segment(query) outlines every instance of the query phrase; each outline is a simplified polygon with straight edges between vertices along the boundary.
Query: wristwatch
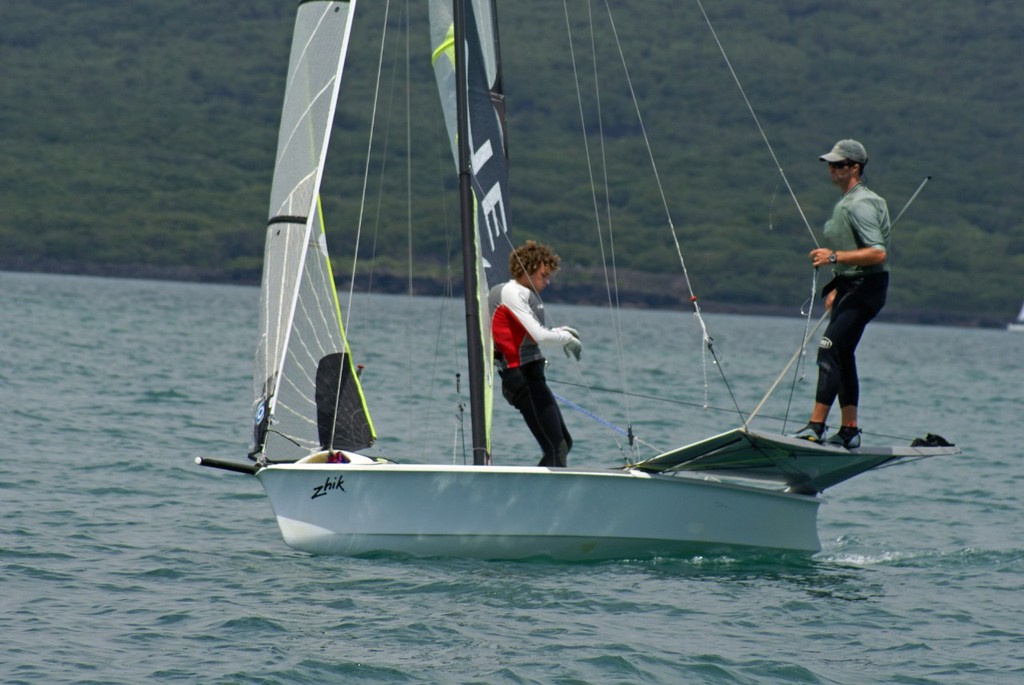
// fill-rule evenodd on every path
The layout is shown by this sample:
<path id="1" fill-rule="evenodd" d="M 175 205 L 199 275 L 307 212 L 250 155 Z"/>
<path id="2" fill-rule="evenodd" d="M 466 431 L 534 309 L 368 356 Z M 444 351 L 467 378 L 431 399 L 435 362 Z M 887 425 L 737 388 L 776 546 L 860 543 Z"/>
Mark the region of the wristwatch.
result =
<path id="1" fill-rule="evenodd" d="M 832 264 L 836 264 L 837 262 L 837 253 L 834 251 L 832 251 L 828 258 L 829 263 Z"/>

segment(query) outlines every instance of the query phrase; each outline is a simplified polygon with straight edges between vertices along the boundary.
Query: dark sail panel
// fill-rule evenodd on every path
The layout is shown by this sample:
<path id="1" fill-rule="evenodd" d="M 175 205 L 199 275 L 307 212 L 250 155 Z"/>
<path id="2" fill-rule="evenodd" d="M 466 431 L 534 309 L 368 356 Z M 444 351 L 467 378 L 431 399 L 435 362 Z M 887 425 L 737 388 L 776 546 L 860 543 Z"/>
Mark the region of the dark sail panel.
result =
<path id="1" fill-rule="evenodd" d="M 343 353 L 334 353 L 324 357 L 319 361 L 316 376 L 316 389 L 317 425 L 321 448 L 356 451 L 371 446 L 374 441 L 374 434 L 366 418 L 360 393 L 355 380 L 355 372 L 350 357 Z"/>
<path id="2" fill-rule="evenodd" d="M 473 189 L 477 202 L 477 230 L 480 254 L 484 264 L 482 289 L 486 292 L 488 286 L 502 282 L 508 278 L 508 260 L 510 252 L 509 231 L 509 202 L 507 144 L 504 134 L 504 99 L 500 93 L 493 90 L 485 69 L 485 62 L 482 53 L 487 50 L 496 51 L 496 45 L 483 43 L 471 2 L 466 5 L 467 15 L 467 80 L 469 119 L 469 143 Z"/>

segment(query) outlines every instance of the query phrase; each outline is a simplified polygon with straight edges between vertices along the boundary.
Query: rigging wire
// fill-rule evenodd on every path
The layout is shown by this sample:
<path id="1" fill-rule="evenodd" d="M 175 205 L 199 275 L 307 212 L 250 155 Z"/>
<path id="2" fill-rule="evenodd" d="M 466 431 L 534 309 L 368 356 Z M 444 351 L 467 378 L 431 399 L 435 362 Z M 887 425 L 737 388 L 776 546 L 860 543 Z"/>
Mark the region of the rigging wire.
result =
<path id="1" fill-rule="evenodd" d="M 603 240 L 600 242 L 606 290 L 612 314 L 613 333 L 616 344 L 617 357 L 621 387 L 628 389 L 628 377 L 625 366 L 624 345 L 624 337 L 618 284 L 617 265 L 612 214 L 606 141 L 604 131 L 603 112 L 598 71 L 596 34 L 594 30 L 593 3 L 587 1 L 588 23 L 590 29 L 591 57 L 599 132 L 605 213 L 608 230 L 609 250 L 611 265 L 611 276 L 608 272 L 608 261 L 605 257 Z M 625 396 L 625 407 L 627 424 L 630 428 L 629 438 L 631 447 L 635 448 L 632 430 L 632 418 L 629 398 Z M 595 195 L 595 218 L 598 217 L 597 208 L 597 199 Z M 597 224 L 599 239 L 601 235 L 599 220 Z"/>
<path id="2" fill-rule="evenodd" d="M 644 393 L 630 392 L 631 397 L 687 407 L 700 408 L 704 410 L 728 414 L 736 414 L 737 410 L 733 408 L 714 406 L 706 406 L 702 403 L 683 400 Z M 912 440 L 911 436 L 894 435 L 865 431 L 865 434 L 897 440 Z M 620 389 L 610 388 L 599 386 L 588 386 L 595 392 L 603 392 L 617 394 L 623 394 Z M 548 379 L 549 384 L 567 385 L 577 387 L 587 387 L 577 383 L 552 379 Z M 781 416 L 761 415 L 760 419 L 784 422 L 789 419 Z"/>
<path id="3" fill-rule="evenodd" d="M 751 103 L 716 31 L 705 9 L 701 0 L 695 0 L 726 64 L 731 75 L 739 90 L 741 95 L 768 150 L 808 232 L 816 248 L 820 246 L 800 203 L 787 177 Z"/>
<path id="4" fill-rule="evenodd" d="M 817 268 L 812 268 L 812 275 L 810 287 L 810 294 L 801 306 L 800 313 L 804 320 L 804 330 L 802 344 L 798 347 L 799 361 L 793 375 L 793 379 L 790 385 L 785 415 L 788 419 L 791 411 L 797 384 L 806 378 L 806 364 L 807 354 L 806 347 L 810 339 L 820 326 L 825 317 L 825 313 L 812 332 L 811 325 L 813 314 L 813 305 L 817 294 L 818 272 Z M 792 359 L 775 382 L 776 385 L 792 364 Z M 774 389 L 774 384 L 762 401 L 762 405 Z M 785 433 L 786 420 L 784 420 L 782 429 Z"/>
<path id="5" fill-rule="evenodd" d="M 633 435 L 631 429 L 624 429 L 614 424 L 591 411 L 563 397 L 556 393 L 552 393 L 555 399 L 616 433 L 629 437 L 631 440 L 643 445 L 653 450 L 657 453 L 661 453 L 665 451 Z M 587 387 L 586 385 L 580 384 L 568 384 L 583 387 Z"/>
<path id="6" fill-rule="evenodd" d="M 689 301 L 693 308 L 694 315 L 700 325 L 704 347 L 702 356 L 705 372 L 705 398 L 707 402 L 708 388 L 706 369 L 707 363 L 705 354 L 709 353 L 723 380 L 729 395 L 737 409 L 741 414 L 738 403 L 718 358 L 713 339 L 702 316 L 701 309 L 690 278 L 678 236 L 668 204 L 666 195 L 654 155 L 653 150 L 626 62 L 624 53 L 612 12 L 609 0 L 605 0 L 606 7 L 612 32 L 630 94 L 632 102 L 651 166 L 670 232 L 681 267 L 689 295 Z"/>
<path id="7" fill-rule="evenodd" d="M 376 254 L 382 212 L 393 116 L 399 79 L 399 70 L 402 66 L 404 49 L 405 130 L 406 222 L 407 274 L 406 292 L 411 297 L 414 293 L 413 273 L 412 176 L 412 159 L 411 76 L 410 13 L 408 0 L 401 5 L 399 23 L 405 28 L 403 40 L 394 41 L 391 58 L 387 60 L 391 1 L 385 4 L 365 164 L 346 312 L 345 330 L 349 330 L 352 315 L 356 273 L 360 252 L 360 246 L 369 205 L 369 177 L 374 158 L 375 138 L 382 138 L 375 144 L 380 160 L 373 237 L 370 254 Z M 442 297 L 438 319 L 435 345 L 434 366 L 431 370 L 430 387 L 435 385 L 438 373 L 439 350 L 446 331 L 449 297 Z M 414 390 L 413 368 L 415 363 L 408 329 L 404 339 L 411 345 L 406 350 L 406 391 L 411 398 Z M 436 405 L 429 403 L 426 415 L 421 421 L 428 427 L 434 425 L 431 415 Z M 384 84 L 384 68 L 386 60 L 391 63 L 390 87 Z M 454 366 L 458 367 L 457 344 L 451 345 Z M 452 283 L 450 268 L 446 287 L 450 295 Z M 407 415 L 410 424 L 407 430 L 412 431 L 413 413 Z M 373 273 L 371 269 L 368 290 L 373 289 Z M 451 245 L 450 235 L 446 235 L 449 257 Z M 457 386 L 456 393 L 461 403 L 461 389 Z M 446 217 L 448 207 L 443 204 Z M 449 226 L 447 219 L 443 225 Z"/>
<path id="8" fill-rule="evenodd" d="M 715 42 L 766 147 L 809 235 L 816 248 L 820 248 L 820 244 L 795 193 L 768 137 L 737 74 L 701 0 L 695 0 Z M 801 307 L 801 314 L 805 316 L 804 340 L 798 351 L 801 360 L 805 357 L 806 342 L 811 334 L 810 329 L 812 319 L 813 303 L 817 288 L 817 268 L 812 270 L 811 295 L 805 303 L 806 307 Z M 779 381 L 777 380 L 753 413 L 744 422 L 745 427 L 776 388 Z M 790 393 L 789 401 L 791 405 L 797 377 L 802 377 L 804 366 L 802 362 L 797 367 Z M 797 357 L 796 356 L 787 364 L 782 376 L 786 373 Z M 773 192 L 772 208 L 775 196 Z"/>
<path id="9" fill-rule="evenodd" d="M 892 221 L 890 228 L 892 232 L 896 224 L 904 214 L 910 206 L 916 199 L 927 183 L 931 180 L 932 176 L 930 175 L 925 177 L 897 215 Z"/>
<path id="10" fill-rule="evenodd" d="M 465 425 L 465 416 L 466 402 L 464 401 L 461 389 L 461 373 L 456 372 L 455 376 L 456 382 L 456 396 L 457 400 L 455 420 L 452 459 L 452 465 L 457 464 L 460 444 L 463 461 L 463 465 L 467 463 L 467 453 Z"/>
<path id="11" fill-rule="evenodd" d="M 406 162 L 407 248 L 408 271 L 407 280 L 407 291 L 411 299 L 413 292 L 413 228 L 412 215 L 413 211 L 412 188 L 412 134 L 411 125 L 412 119 L 411 90 L 411 61 L 410 38 L 411 31 L 407 28 L 405 32 L 405 106 Z M 409 23 L 409 0 L 403 4 L 403 14 Z"/>
<path id="12" fill-rule="evenodd" d="M 795 193 L 783 168 L 737 74 L 701 0 L 695 0 L 701 13 L 749 112 L 787 190 L 816 248 L 820 248 L 820 244 Z M 817 269 L 812 269 L 811 295 L 806 303 L 806 314 L 803 306 L 800 311 L 805 317 L 804 341 L 799 350 L 804 352 L 812 319 L 813 303 L 817 288 Z M 797 372 L 794 376 L 794 382 L 791 388 L 790 403 L 795 389 L 796 378 L 802 377 L 804 367 L 802 363 L 797 366 Z M 763 403 L 773 391 L 778 382 L 777 380 L 762 402 Z M 792 364 L 792 359 L 783 373 L 784 375 Z M 743 422 L 745 426 L 753 415 Z M 806 356 L 805 351 L 802 357 Z"/>
<path id="13" fill-rule="evenodd" d="M 675 226 L 672 219 L 666 196 L 649 137 L 638 102 L 632 80 L 630 76 L 619 36 L 612 12 L 609 0 L 605 0 L 606 7 L 613 36 L 620 59 L 634 109 L 651 166 L 658 191 L 677 255 L 679 259 L 691 301 L 695 304 L 696 312 L 699 319 L 699 308 L 696 308 L 696 298 L 685 262 Z"/>
<path id="14" fill-rule="evenodd" d="M 739 93 L 752 117 L 771 158 L 786 189 L 793 201 L 815 248 L 821 247 L 794 189 L 782 166 L 754 108 L 735 70 L 722 42 L 719 38 L 711 19 L 701 0 L 696 0 L 697 5 L 719 50 Z M 790 368 L 798 357 L 802 360 L 794 376 L 794 381 L 790 389 L 790 398 L 787 403 L 792 405 L 798 378 L 802 378 L 804 373 L 804 365 L 803 361 L 806 357 L 807 342 L 813 334 L 811 326 L 814 298 L 817 291 L 818 269 L 814 268 L 811 273 L 811 294 L 801 307 L 801 314 L 805 316 L 803 341 L 793 357 L 765 395 L 752 414 L 747 418 L 743 420 L 743 427 L 748 426 L 778 384 L 781 379 Z M 823 314 L 814 330 L 819 328 L 824 317 Z M 775 196 L 773 191 L 772 198 L 772 208 L 774 208 Z M 786 405 L 786 416 L 791 412 Z M 771 218 L 769 218 L 769 228 L 771 228 Z"/>
<path id="15" fill-rule="evenodd" d="M 414 278 L 414 241 L 412 181 L 412 151 L 414 147 L 412 131 L 412 57 L 409 0 L 405 0 L 402 7 L 406 30 L 404 34 L 405 80 L 405 118 L 406 206 L 406 239 L 407 259 L 406 290 L 410 311 L 416 308 L 413 299 L 415 295 Z M 450 333 L 451 340 L 447 346 L 452 355 L 451 366 L 455 369 L 459 368 L 459 342 L 455 327 L 448 326 L 453 298 L 453 285 L 450 265 L 452 244 L 451 231 L 445 231 L 447 275 L 443 293 L 439 300 L 434 338 L 434 349 L 429 379 L 426 386 L 433 394 L 441 371 L 443 343 Z M 460 444 L 463 464 L 467 463 L 465 420 L 467 404 L 463 397 L 461 383 L 461 374 L 455 371 L 455 404 L 452 463 L 457 464 Z M 415 367 L 412 332 L 409 327 L 416 318 L 410 315 L 405 317 L 408 348 L 408 391 L 409 406 L 413 405 Z M 423 416 L 419 421 L 423 428 L 413 433 L 414 412 L 408 412 L 410 434 L 427 434 L 431 429 L 439 425 L 433 418 L 433 412 L 441 405 L 429 401 L 425 407 Z M 445 228 L 450 227 L 446 204 L 442 202 Z M 384 198 L 383 172 L 379 197 Z M 443 181 L 440 185 L 441 196 L 445 195 Z M 396 56 L 394 68 L 397 72 L 399 60 Z M 445 175 L 439 171 L 437 178 L 442 179 Z M 444 156 L 443 152 L 438 158 L 438 163 Z"/>
<path id="16" fill-rule="evenodd" d="M 588 24 L 590 29 L 591 57 L 594 72 L 595 106 L 598 129 L 598 137 L 609 239 L 609 250 L 606 252 L 600 205 L 594 173 L 594 161 L 587 129 L 582 92 L 567 0 L 563 0 L 563 9 L 568 45 L 577 100 L 583 144 L 599 247 L 615 343 L 621 386 L 626 388 L 626 378 L 623 349 L 624 349 L 615 264 L 614 242 L 610 207 L 607 162 L 600 91 L 597 69 L 597 59 L 592 8 L 592 2 L 587 2 Z M 627 423 L 632 423 L 628 398 L 625 404 Z M 634 448 L 633 435 L 629 432 L 629 447 Z M 613 273 L 609 276 L 609 251 Z M 616 441 L 621 453 L 622 445 L 616 437 Z"/>
<path id="17" fill-rule="evenodd" d="M 744 421 L 744 428 L 749 428 L 749 422 L 753 420 L 767 401 L 789 369 L 798 358 L 806 356 L 806 346 L 810 339 L 813 337 L 824 321 L 829 312 L 826 310 L 819 319 L 813 329 L 805 332 L 802 342 L 785 367 L 770 387 L 756 407 Z"/>
<path id="18" fill-rule="evenodd" d="M 404 318 L 406 353 L 406 390 L 408 400 L 411 406 L 415 388 L 415 367 L 413 339 L 411 325 L 415 308 L 412 278 L 413 268 L 412 225 L 411 168 L 412 156 L 410 90 L 411 81 L 410 70 L 409 19 L 408 15 L 409 1 L 405 0 L 400 6 L 399 26 L 405 23 L 405 81 L 404 85 L 405 97 L 405 132 L 406 212 L 406 237 L 407 263 L 406 306 L 410 314 Z M 414 412 L 407 412 L 409 434 L 414 435 Z M 396 40 L 394 67 L 396 73 L 399 67 L 399 42 Z M 425 425 L 430 426 L 430 411 L 432 404 L 428 403 L 426 410 Z M 392 89 L 398 83 L 398 78 L 392 78 Z M 395 102 L 393 93 L 388 102 Z M 379 197 L 383 201 L 383 191 Z"/>
<path id="19" fill-rule="evenodd" d="M 353 295 L 355 287 L 356 269 L 362 232 L 364 213 L 366 204 L 367 190 L 374 138 L 374 128 L 376 123 L 381 84 L 384 55 L 391 2 L 387 0 L 384 4 L 384 16 L 381 41 L 370 121 L 366 160 L 364 170 L 363 180 L 353 253 L 352 269 L 345 320 L 345 329 L 349 331 L 349 323 L 351 315 Z"/>

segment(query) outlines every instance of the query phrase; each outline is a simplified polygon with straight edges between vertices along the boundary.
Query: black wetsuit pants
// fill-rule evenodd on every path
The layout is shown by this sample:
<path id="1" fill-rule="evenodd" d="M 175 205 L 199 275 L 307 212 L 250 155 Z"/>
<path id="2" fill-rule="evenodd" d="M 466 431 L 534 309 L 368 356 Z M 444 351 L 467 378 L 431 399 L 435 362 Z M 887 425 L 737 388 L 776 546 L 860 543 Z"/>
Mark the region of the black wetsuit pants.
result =
<path id="1" fill-rule="evenodd" d="M 883 272 L 852 278 L 838 277 L 830 286 L 835 285 L 836 295 L 831 311 L 830 321 L 821 339 L 817 359 L 819 370 L 815 401 L 830 406 L 838 396 L 840 407 L 857 406 L 859 399 L 859 383 L 855 354 L 856 348 L 868 323 L 875 317 L 885 304 L 888 285 L 888 272 Z"/>
<path id="2" fill-rule="evenodd" d="M 565 467 L 567 463 L 567 455 L 572 446 L 572 439 L 566 427 L 561 412 L 553 395 L 546 383 L 544 372 L 544 360 L 538 360 L 514 369 L 507 369 L 502 372 L 502 392 L 508 402 L 520 411 L 528 427 L 543 451 L 543 456 L 538 466 Z"/>

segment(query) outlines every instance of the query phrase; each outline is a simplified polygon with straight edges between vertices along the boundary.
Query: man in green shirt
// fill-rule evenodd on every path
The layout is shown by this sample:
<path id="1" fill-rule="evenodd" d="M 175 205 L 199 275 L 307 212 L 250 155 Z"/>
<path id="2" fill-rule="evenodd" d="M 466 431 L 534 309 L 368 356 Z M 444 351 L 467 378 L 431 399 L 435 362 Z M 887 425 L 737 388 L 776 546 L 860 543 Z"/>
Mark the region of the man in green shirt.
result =
<path id="1" fill-rule="evenodd" d="M 828 163 L 831 181 L 843 194 L 824 227 L 824 245 L 808 253 L 814 267 L 831 266 L 835 278 L 822 290 L 826 308 L 830 311 L 829 323 L 820 342 L 817 360 L 819 371 L 814 407 L 808 423 L 795 437 L 853 448 L 859 447 L 861 430 L 858 426 L 859 381 L 856 367 L 855 352 L 865 327 L 885 305 L 889 276 L 888 256 L 891 232 L 891 224 L 886 201 L 864 185 L 861 177 L 869 158 L 863 145 L 856 140 L 846 139 L 836 143 L 832 150 L 818 158 Z M 837 397 L 841 408 L 841 425 L 837 433 L 825 440 L 826 419 Z"/>

